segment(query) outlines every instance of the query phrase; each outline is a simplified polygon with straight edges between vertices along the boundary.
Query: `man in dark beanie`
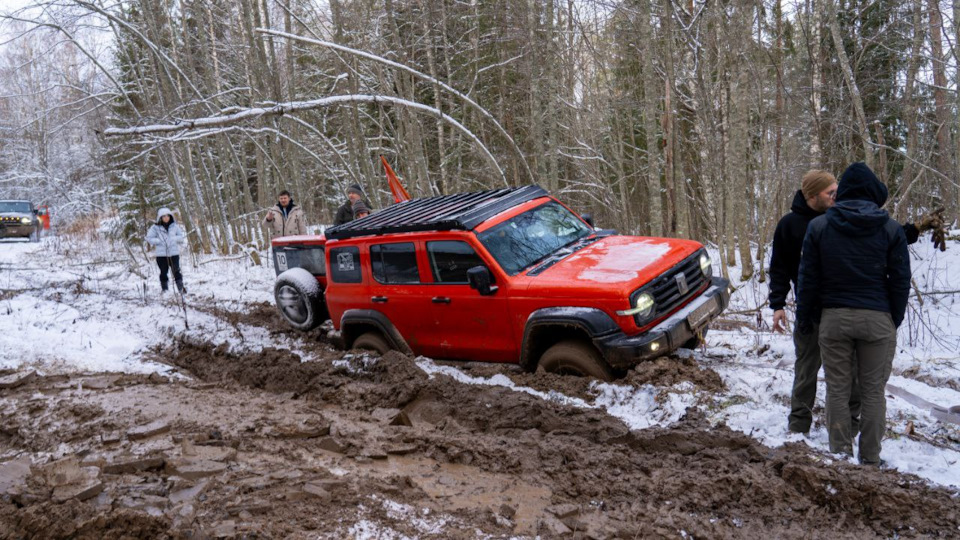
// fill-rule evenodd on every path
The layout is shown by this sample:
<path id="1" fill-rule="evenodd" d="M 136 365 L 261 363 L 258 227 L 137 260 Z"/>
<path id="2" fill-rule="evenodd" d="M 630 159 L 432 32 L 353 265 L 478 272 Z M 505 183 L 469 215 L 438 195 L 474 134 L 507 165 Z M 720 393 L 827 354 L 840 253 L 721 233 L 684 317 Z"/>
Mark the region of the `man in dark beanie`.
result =
<path id="1" fill-rule="evenodd" d="M 364 199 L 364 193 L 360 184 L 351 184 L 346 191 L 348 199 L 337 211 L 334 222 L 335 226 L 350 222 L 354 219 L 354 213 L 353 206 L 358 201 L 363 201 L 365 205 L 369 208 L 370 205 Z"/>
<path id="2" fill-rule="evenodd" d="M 353 205 L 353 211 L 354 219 L 360 219 L 369 215 L 370 215 L 370 208 L 361 200 L 357 200 Z"/>
<path id="3" fill-rule="evenodd" d="M 843 173 L 838 187 L 836 204 L 823 215 L 811 220 L 804 239 L 797 293 L 797 328 L 802 335 L 809 335 L 819 322 L 819 343 L 827 384 L 827 420 L 831 452 L 852 455 L 853 434 L 849 401 L 854 380 L 859 381 L 862 404 L 860 424 L 859 459 L 862 464 L 880 465 L 881 441 L 885 432 L 885 386 L 890 374 L 896 347 L 897 328 L 904 319 L 910 284 L 910 262 L 905 229 L 880 209 L 889 197 L 887 189 L 864 163 L 854 163 Z"/>

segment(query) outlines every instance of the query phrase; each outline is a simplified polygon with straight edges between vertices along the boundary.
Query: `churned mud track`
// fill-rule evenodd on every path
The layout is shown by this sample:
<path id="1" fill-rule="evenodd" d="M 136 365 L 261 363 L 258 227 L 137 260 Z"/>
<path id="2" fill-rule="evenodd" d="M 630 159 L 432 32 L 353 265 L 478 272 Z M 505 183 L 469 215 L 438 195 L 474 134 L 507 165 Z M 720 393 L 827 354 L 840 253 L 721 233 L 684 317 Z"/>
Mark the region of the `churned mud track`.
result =
<path id="1" fill-rule="evenodd" d="M 409 453 L 442 463 L 469 466 L 489 474 L 505 474 L 549 492 L 552 512 L 542 512 L 538 528 L 544 534 L 563 534 L 568 529 L 590 532 L 593 536 L 677 535 L 681 531 L 704 537 L 758 536 L 807 537 L 820 531 L 823 536 L 960 535 L 960 503 L 945 490 L 932 489 L 914 477 L 842 464 L 826 465 L 802 444 L 772 450 L 722 426 L 713 428 L 692 412 L 674 427 L 630 432 L 621 422 L 598 410 L 569 407 L 503 388 L 465 385 L 444 376 L 428 377 L 408 358 L 393 352 L 372 365 L 358 357 L 336 365 L 323 362 L 300 363 L 296 356 L 280 353 L 235 356 L 204 346 L 183 344 L 171 354 L 175 363 L 202 379 L 221 383 L 230 381 L 273 392 L 290 392 L 309 402 L 317 401 L 319 410 L 335 410 L 358 421 L 384 415 L 396 424 L 381 432 L 365 432 L 366 438 L 336 431 L 336 442 L 362 459 L 368 448 L 401 442 L 417 449 Z M 491 506 L 481 510 L 500 518 L 517 510 Z"/>
<path id="2" fill-rule="evenodd" d="M 289 350 L 268 348 L 256 353 L 230 353 L 225 346 L 182 341 L 157 353 L 192 379 L 101 374 L 46 377 L 5 374 L 19 381 L 0 394 L 0 538 L 240 537 L 344 537 L 388 531 L 413 537 L 464 538 L 539 534 L 543 537 L 783 538 L 956 537 L 960 534 L 957 497 L 906 475 L 840 464 L 828 464 L 802 444 L 772 450 L 735 431 L 710 425 L 693 411 L 671 428 L 633 431 L 600 409 L 576 408 L 501 387 L 467 385 L 442 375 L 428 377 L 411 358 L 391 352 L 383 358 L 334 351 L 318 337 L 315 362 L 304 362 Z M 689 361 L 664 361 L 632 374 L 623 384 L 673 381 L 711 385 L 712 376 Z M 573 394 L 590 395 L 588 381 L 502 371 L 519 383 L 543 380 Z M 469 365 L 473 375 L 497 373 L 492 367 Z"/>

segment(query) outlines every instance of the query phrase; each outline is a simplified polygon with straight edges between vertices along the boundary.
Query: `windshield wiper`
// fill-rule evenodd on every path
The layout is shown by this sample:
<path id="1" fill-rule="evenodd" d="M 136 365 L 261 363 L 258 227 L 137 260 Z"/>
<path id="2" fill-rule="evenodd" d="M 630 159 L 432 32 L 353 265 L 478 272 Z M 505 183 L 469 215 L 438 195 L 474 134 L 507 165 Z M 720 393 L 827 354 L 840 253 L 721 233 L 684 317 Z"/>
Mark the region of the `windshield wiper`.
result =
<path id="1" fill-rule="evenodd" d="M 527 275 L 537 275 L 569 255 L 581 249 L 593 241 L 595 241 L 599 238 L 589 235 L 574 240 L 568 243 L 549 254 L 536 261 L 526 268 L 534 267 Z"/>

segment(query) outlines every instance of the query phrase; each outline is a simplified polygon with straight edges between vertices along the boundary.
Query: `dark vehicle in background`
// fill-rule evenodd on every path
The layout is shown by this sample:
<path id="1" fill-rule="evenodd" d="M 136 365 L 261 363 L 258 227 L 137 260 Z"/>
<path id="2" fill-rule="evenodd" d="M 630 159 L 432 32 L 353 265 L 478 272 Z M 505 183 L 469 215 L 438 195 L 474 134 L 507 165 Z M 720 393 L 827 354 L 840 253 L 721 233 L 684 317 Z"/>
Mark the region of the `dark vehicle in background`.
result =
<path id="1" fill-rule="evenodd" d="M 38 215 L 38 211 L 30 201 L 22 200 L 0 200 L 0 239 L 11 238 L 26 238 L 33 242 L 39 242 L 43 225 Z"/>

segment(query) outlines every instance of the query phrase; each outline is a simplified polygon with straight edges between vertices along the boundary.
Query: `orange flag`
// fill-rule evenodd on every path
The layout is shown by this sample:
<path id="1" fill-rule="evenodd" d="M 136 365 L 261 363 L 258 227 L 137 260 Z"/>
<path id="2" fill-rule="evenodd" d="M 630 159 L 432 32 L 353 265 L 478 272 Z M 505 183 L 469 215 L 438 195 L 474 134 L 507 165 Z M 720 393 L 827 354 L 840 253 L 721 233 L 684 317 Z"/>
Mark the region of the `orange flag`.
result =
<path id="1" fill-rule="evenodd" d="M 384 166 L 389 185 L 392 192 L 397 203 L 408 200 L 410 200 L 410 196 L 403 186 L 393 170 L 390 166 L 385 158 L 381 155 L 381 160 Z"/>

